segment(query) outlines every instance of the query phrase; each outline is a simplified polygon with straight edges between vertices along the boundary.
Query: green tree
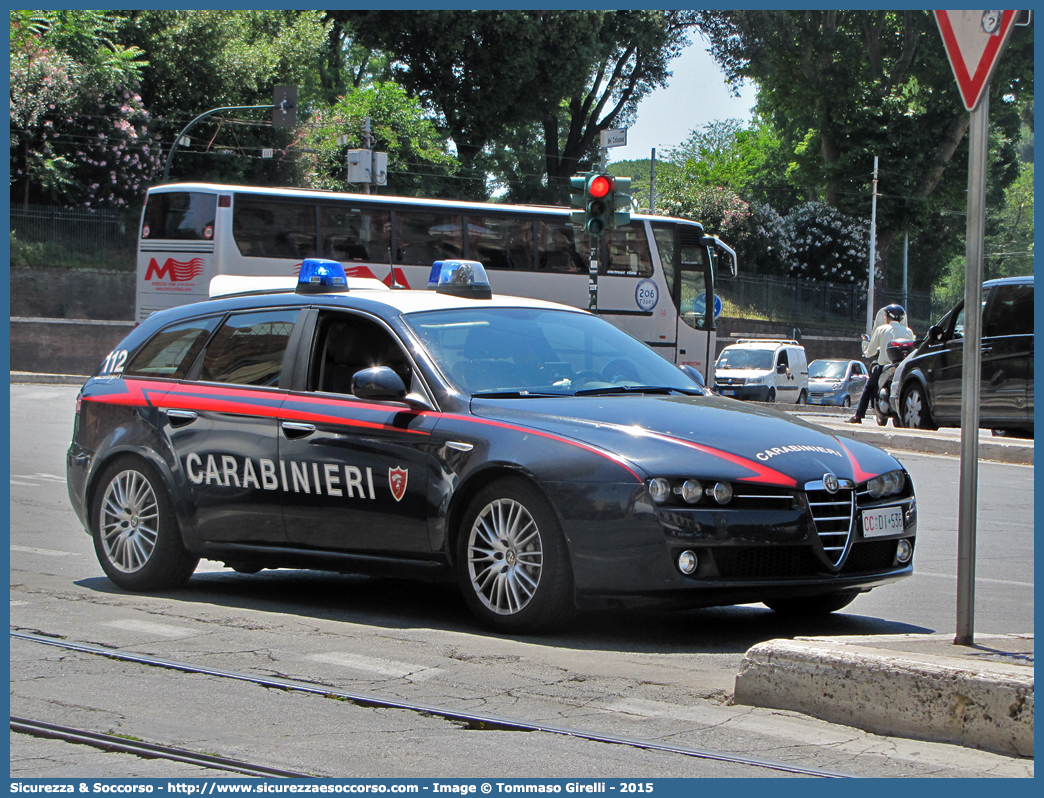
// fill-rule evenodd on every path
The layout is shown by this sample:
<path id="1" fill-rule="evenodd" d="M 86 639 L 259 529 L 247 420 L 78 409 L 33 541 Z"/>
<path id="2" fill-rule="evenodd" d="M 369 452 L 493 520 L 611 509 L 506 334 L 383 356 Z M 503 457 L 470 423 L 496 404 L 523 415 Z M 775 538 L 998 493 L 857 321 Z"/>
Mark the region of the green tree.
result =
<path id="1" fill-rule="evenodd" d="M 115 22 L 109 13 L 93 11 L 11 11 L 10 18 L 11 76 L 10 89 L 11 158 L 11 196 L 14 201 L 98 205 L 122 205 L 131 200 L 155 169 L 155 156 L 145 128 L 148 117 L 134 86 L 146 65 L 138 49 L 114 44 Z"/>
<path id="2" fill-rule="evenodd" d="M 702 12 L 701 29 L 712 40 L 712 52 L 731 80 L 753 79 L 758 85 L 758 111 L 772 121 L 797 164 L 795 179 L 847 215 L 866 217 L 873 157 L 878 154 L 883 175 L 878 206 L 878 250 L 885 260 L 894 239 L 903 231 L 915 232 L 932 225 L 935 214 L 964 206 L 965 170 L 948 168 L 952 162 L 965 163 L 967 119 L 931 13 L 924 11 L 758 11 Z M 1015 142 L 1020 122 L 1018 101 L 1033 94 L 1033 36 L 1031 27 L 1015 31 L 991 84 L 991 129 L 1007 142 Z M 1000 190 L 1015 177 L 1015 150 L 1010 145 L 1000 155 L 994 181 Z M 925 263 L 915 282 L 928 286 L 942 264 Z"/>
<path id="3" fill-rule="evenodd" d="M 371 145 L 374 150 L 388 152 L 388 185 L 382 192 L 408 196 L 429 196 L 444 193 L 446 184 L 456 167 L 456 160 L 447 152 L 445 141 L 415 100 L 407 97 L 403 88 L 392 82 L 380 82 L 361 88 L 351 88 L 333 107 L 316 109 L 309 125 L 302 128 L 304 133 L 300 143 L 306 146 L 314 163 L 306 177 L 309 186 L 334 190 L 359 190 L 358 186 L 346 185 L 344 147 L 337 142 L 340 135 L 349 134 L 348 148 L 363 148 L 362 131 L 364 119 L 371 118 Z"/>
<path id="4" fill-rule="evenodd" d="M 461 195 L 484 200 L 489 194 L 485 176 L 495 173 L 494 185 L 505 190 L 505 196 L 517 201 L 566 202 L 568 177 L 597 158 L 599 132 L 632 121 L 639 99 L 668 79 L 667 63 L 688 43 L 686 32 L 694 26 L 694 12 L 614 11 L 449 11 L 412 12 L 348 12 L 356 31 L 356 42 L 391 53 L 396 65 L 396 80 L 430 109 L 453 142 L 461 164 Z"/>
<path id="5" fill-rule="evenodd" d="M 205 111 L 219 107 L 270 105 L 275 85 L 300 85 L 298 120 L 304 122 L 308 108 L 324 99 L 318 65 L 330 36 L 321 12 L 274 10 L 247 11 L 213 10 L 142 10 L 121 13 L 120 41 L 142 49 L 150 63 L 142 72 L 141 96 L 153 117 L 153 130 L 168 146 L 187 123 Z M 189 133 L 193 141 L 188 148 L 176 150 L 171 169 L 171 177 L 264 184 L 297 184 L 302 180 L 294 130 L 272 129 L 268 110 L 219 114 L 198 123 Z M 263 148 L 276 150 L 275 159 L 262 159 Z"/>

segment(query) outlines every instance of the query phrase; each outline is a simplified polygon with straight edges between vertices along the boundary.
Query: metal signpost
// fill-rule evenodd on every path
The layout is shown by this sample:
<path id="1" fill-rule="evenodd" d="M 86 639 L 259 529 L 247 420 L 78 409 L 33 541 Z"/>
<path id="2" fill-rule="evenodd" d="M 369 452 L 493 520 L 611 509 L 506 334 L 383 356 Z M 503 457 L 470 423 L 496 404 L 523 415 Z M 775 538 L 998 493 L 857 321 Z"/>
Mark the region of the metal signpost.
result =
<path id="1" fill-rule="evenodd" d="M 1019 11 L 938 11 L 934 12 L 965 107 L 970 112 L 966 260 L 965 319 L 963 338 L 963 364 L 958 548 L 957 625 L 955 645 L 972 645 L 974 641 L 974 608 L 978 465 L 979 408 L 981 368 L 981 332 L 986 170 L 988 149 L 988 87 L 993 71 L 1010 35 Z"/>

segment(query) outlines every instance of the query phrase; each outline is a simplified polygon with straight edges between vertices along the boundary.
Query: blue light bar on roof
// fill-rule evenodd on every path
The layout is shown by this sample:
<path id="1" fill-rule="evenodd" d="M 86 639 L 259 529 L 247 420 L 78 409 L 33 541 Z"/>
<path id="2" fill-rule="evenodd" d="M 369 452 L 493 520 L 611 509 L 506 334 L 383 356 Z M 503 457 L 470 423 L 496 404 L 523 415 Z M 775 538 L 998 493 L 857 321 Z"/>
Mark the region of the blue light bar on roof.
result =
<path id="1" fill-rule="evenodd" d="M 304 259 L 300 272 L 296 293 L 303 294 L 335 293 L 348 291 L 346 275 L 342 264 L 336 261 L 314 258 Z"/>
<path id="2" fill-rule="evenodd" d="M 444 294 L 475 299 L 492 299 L 492 293 L 487 274 L 482 264 L 476 261 L 460 260 L 435 261 L 429 276 L 428 288 Z"/>

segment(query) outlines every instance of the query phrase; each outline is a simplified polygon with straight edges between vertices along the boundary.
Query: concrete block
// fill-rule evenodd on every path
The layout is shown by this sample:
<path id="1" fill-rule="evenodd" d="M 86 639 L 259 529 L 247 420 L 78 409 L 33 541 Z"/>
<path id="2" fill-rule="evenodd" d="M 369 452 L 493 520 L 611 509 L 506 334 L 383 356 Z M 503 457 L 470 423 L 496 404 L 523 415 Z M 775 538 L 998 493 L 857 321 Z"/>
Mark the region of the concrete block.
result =
<path id="1" fill-rule="evenodd" d="M 1004 663 L 977 663 L 951 657 L 884 650 L 860 646 L 775 639 L 749 649 L 736 679 L 735 700 L 737 704 L 792 710 L 878 734 L 959 744 L 1005 754 L 1033 757 L 1033 669 Z"/>

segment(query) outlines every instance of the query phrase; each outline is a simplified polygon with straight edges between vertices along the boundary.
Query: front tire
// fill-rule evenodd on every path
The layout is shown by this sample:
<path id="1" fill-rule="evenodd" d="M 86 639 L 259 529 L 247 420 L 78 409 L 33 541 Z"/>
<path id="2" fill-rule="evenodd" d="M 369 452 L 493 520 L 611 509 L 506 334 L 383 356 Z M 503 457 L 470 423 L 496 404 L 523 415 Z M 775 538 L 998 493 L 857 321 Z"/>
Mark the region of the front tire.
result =
<path id="1" fill-rule="evenodd" d="M 802 390 L 799 395 L 797 401 L 797 405 L 803 405 L 807 404 L 807 397 L 805 391 Z"/>
<path id="2" fill-rule="evenodd" d="M 122 589 L 138 592 L 160 591 L 180 587 L 190 578 L 200 560 L 188 553 L 184 546 L 171 501 L 164 485 L 156 470 L 139 457 L 127 456 L 119 458 L 108 465 L 100 476 L 92 507 L 92 534 L 97 557 L 108 578 Z"/>
<path id="3" fill-rule="evenodd" d="M 509 478 L 494 482 L 482 489 L 471 501 L 465 513 L 457 543 L 458 579 L 466 602 L 475 616 L 486 625 L 498 631 L 527 633 L 551 629 L 565 624 L 575 612 L 571 566 L 567 546 L 555 513 L 543 495 L 531 484 L 521 479 Z"/>
<path id="4" fill-rule="evenodd" d="M 774 611 L 782 615 L 793 616 L 811 616 L 828 614 L 841 609 L 849 604 L 859 595 L 859 591 L 838 591 L 816 596 L 793 597 L 768 600 L 763 603 Z"/>

